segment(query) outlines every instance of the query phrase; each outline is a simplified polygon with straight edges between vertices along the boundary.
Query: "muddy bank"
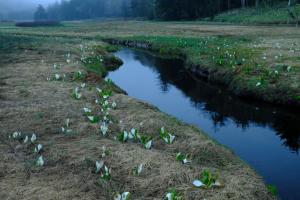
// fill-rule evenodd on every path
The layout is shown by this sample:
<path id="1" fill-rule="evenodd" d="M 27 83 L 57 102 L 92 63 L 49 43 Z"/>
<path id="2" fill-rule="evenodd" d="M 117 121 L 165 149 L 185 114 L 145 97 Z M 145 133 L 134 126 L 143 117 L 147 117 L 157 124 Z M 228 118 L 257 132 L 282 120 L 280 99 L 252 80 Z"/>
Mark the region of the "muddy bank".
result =
<path id="1" fill-rule="evenodd" d="M 283 84 L 277 85 L 270 84 L 266 86 L 262 89 L 255 87 L 249 87 L 248 78 L 244 78 L 237 76 L 239 70 L 232 71 L 225 67 L 223 68 L 207 65 L 202 65 L 196 64 L 191 61 L 188 61 L 188 56 L 184 52 L 179 49 L 175 49 L 176 51 L 169 50 L 169 52 L 164 52 L 162 54 L 161 50 L 154 45 L 149 42 L 139 41 L 134 40 L 112 39 L 104 39 L 105 42 L 115 45 L 120 45 L 133 48 L 138 48 L 150 51 L 160 56 L 170 56 L 184 61 L 186 69 L 190 71 L 193 75 L 199 78 L 204 79 L 210 82 L 226 86 L 229 91 L 236 95 L 244 98 L 257 100 L 280 105 L 293 108 L 300 109 L 300 101 L 294 95 L 298 93 L 296 89 L 288 88 Z"/>
<path id="2" fill-rule="evenodd" d="M 156 108 L 148 104 L 126 96 L 108 82 L 99 77 L 89 74 L 84 78 L 74 81 L 69 79 L 48 81 L 47 78 L 56 74 L 64 74 L 68 77 L 79 71 L 85 72 L 86 68 L 80 64 L 81 54 L 77 49 L 79 44 L 67 44 L 63 39 L 45 44 L 41 40 L 36 50 L 22 51 L 15 55 L 19 59 L 14 63 L 5 63 L 0 69 L 0 79 L 3 83 L 1 88 L 0 111 L 0 173 L 0 199 L 113 199 L 114 194 L 129 191 L 132 195 L 132 199 L 150 200 L 163 198 L 168 191 L 175 189 L 187 199 L 273 199 L 262 180 L 252 169 L 237 157 L 234 153 L 218 144 L 197 128 L 183 123 L 161 112 Z M 97 94 L 96 87 L 103 89 L 111 89 L 113 94 L 108 103 L 116 102 L 117 107 L 111 111 L 112 123 L 109 127 L 108 136 L 103 136 L 100 132 L 100 128 L 98 123 L 93 124 L 88 120 L 83 111 L 84 106 L 90 108 L 95 115 L 102 116 L 101 108 L 95 101 Z M 11 140 L 7 136 L 15 131 L 19 131 L 26 134 L 36 133 L 38 142 L 44 145 L 42 154 L 45 160 L 45 164 L 42 168 L 34 165 L 35 157 L 34 146 Z M 128 131 L 132 128 L 136 128 L 142 134 L 153 138 L 153 146 L 150 150 L 146 149 L 139 143 L 134 141 L 122 142 L 115 139 L 124 129 Z M 218 175 L 222 187 L 207 189 L 195 188 L 191 183 L 205 170 L 209 170 Z M 111 179 L 107 181 L 103 180 L 100 175 L 94 172 L 93 163 L 102 159 L 111 170 Z M 163 126 L 177 137 L 172 145 L 166 144 L 160 137 L 159 130 Z M 175 159 L 178 152 L 192 155 L 192 164 L 184 165 Z M 61 130 L 67 118 L 70 119 L 70 127 L 72 134 L 63 134 Z M 83 98 L 73 99 L 72 92 L 77 87 L 81 87 L 83 83 L 88 84 L 80 89 Z M 144 171 L 138 176 L 134 175 L 133 169 L 140 164 L 144 164 Z M 62 64 L 60 68 L 54 68 L 54 63 Z M 107 150 L 103 157 L 103 146 Z"/>

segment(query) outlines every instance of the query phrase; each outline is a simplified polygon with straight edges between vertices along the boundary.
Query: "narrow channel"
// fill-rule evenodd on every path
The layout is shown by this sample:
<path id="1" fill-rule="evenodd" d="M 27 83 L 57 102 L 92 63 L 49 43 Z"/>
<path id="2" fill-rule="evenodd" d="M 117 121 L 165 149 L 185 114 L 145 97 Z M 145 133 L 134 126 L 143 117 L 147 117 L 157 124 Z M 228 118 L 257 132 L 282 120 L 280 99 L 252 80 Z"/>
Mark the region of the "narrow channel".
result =
<path id="1" fill-rule="evenodd" d="M 233 150 L 236 154 L 256 170 L 264 179 L 267 184 L 272 184 L 277 186 L 282 199 L 300 199 L 300 158 L 299 154 L 300 142 L 300 116 L 297 112 L 265 104 L 243 100 L 230 94 L 220 86 L 216 86 L 195 78 L 185 70 L 181 61 L 175 60 L 158 58 L 144 51 L 128 49 L 124 48 L 115 54 L 123 60 L 124 64 L 117 70 L 108 74 L 111 79 L 131 96 L 150 103 L 156 106 L 162 111 L 171 115 L 183 121 L 197 126 L 219 142 Z"/>

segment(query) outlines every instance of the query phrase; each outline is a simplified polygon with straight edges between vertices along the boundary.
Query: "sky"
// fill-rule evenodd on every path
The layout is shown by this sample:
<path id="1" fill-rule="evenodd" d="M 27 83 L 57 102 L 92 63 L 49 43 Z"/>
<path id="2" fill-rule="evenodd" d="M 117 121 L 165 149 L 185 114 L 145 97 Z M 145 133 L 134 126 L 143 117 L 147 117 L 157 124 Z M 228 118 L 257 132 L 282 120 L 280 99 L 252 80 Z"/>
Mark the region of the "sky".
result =
<path id="1" fill-rule="evenodd" d="M 41 4 L 45 6 L 50 5 L 48 4 L 53 3 L 58 0 L 0 0 L 0 13 L 7 13 L 15 11 L 31 10 L 36 8 L 37 6 L 37 5 Z"/>

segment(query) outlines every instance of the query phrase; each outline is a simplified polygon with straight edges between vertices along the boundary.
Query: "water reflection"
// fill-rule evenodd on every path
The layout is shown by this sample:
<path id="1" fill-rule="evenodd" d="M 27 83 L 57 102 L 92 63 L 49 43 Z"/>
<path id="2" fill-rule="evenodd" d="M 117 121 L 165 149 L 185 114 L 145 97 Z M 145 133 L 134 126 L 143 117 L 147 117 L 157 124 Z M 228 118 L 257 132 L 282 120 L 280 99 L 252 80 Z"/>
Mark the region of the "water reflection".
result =
<path id="1" fill-rule="evenodd" d="M 258 126 L 266 127 L 267 126 L 271 127 L 282 140 L 284 145 L 288 146 L 292 152 L 298 152 L 300 145 L 300 116 L 298 111 L 289 111 L 283 108 L 278 108 L 261 103 L 254 103 L 248 102 L 230 94 L 223 88 L 219 86 L 212 85 L 193 76 L 182 68 L 183 64 L 180 60 L 158 59 L 142 51 L 136 51 L 134 55 L 135 59 L 140 61 L 143 65 L 150 68 L 158 74 L 158 78 L 160 81 L 160 87 L 163 92 L 167 92 L 170 85 L 174 85 L 179 89 L 192 101 L 195 108 L 207 111 L 210 115 L 211 120 L 213 120 L 215 128 L 226 126 L 226 120 L 229 118 L 233 120 L 236 126 L 246 130 L 250 123 L 254 123 Z"/>
<path id="2" fill-rule="evenodd" d="M 177 60 L 160 59 L 142 51 L 136 51 L 124 49 L 116 54 L 124 61 L 124 65 L 119 69 L 108 76 L 113 80 L 131 96 L 144 100 L 158 107 L 163 111 L 176 117 L 186 122 L 195 124 L 221 143 L 228 146 L 235 151 L 238 155 L 252 166 L 265 178 L 266 182 L 274 184 L 278 186 L 282 197 L 286 199 L 300 199 L 300 193 L 299 189 L 300 181 L 300 158 L 298 154 L 300 146 L 300 118 L 299 111 L 289 110 L 283 108 L 241 99 L 227 92 L 224 88 L 210 84 L 205 81 L 199 80 L 184 69 L 182 63 Z"/>

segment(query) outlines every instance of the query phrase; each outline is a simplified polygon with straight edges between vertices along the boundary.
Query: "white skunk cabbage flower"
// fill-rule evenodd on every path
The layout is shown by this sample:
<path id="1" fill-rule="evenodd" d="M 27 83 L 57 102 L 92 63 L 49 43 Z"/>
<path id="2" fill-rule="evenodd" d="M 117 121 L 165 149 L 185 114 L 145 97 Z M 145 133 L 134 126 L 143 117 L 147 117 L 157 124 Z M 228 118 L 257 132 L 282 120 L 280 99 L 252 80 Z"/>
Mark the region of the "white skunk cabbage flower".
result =
<path id="1" fill-rule="evenodd" d="M 29 137 L 27 136 L 26 136 L 23 142 L 24 144 L 28 142 L 29 141 Z"/>
<path id="2" fill-rule="evenodd" d="M 127 140 L 129 135 L 127 131 L 125 131 L 123 132 L 124 140 Z"/>
<path id="3" fill-rule="evenodd" d="M 35 148 L 35 153 L 40 153 L 41 149 L 42 151 L 43 145 L 42 144 L 38 144 Z"/>
<path id="4" fill-rule="evenodd" d="M 65 122 L 66 127 L 69 128 L 70 120 L 68 117 Z"/>
<path id="5" fill-rule="evenodd" d="M 166 195 L 164 199 L 165 200 L 180 200 L 184 198 L 178 194 L 176 190 L 174 190 L 170 192 L 166 194 Z"/>
<path id="6" fill-rule="evenodd" d="M 194 180 L 193 183 L 194 186 L 199 188 L 200 187 L 206 186 L 205 185 L 202 181 L 198 180 Z"/>
<path id="7" fill-rule="evenodd" d="M 22 135 L 21 132 L 15 132 L 12 134 L 12 138 L 16 139 L 17 138 L 21 136 Z"/>
<path id="8" fill-rule="evenodd" d="M 173 200 L 174 198 L 174 197 L 173 193 L 167 193 L 166 196 L 166 198 L 164 199 L 169 200 Z"/>
<path id="9" fill-rule="evenodd" d="M 123 131 L 118 137 L 118 139 L 119 141 L 124 143 L 125 142 L 129 139 L 129 135 L 127 131 Z"/>
<path id="10" fill-rule="evenodd" d="M 71 133 L 73 131 L 71 129 L 67 129 L 63 127 L 61 128 L 62 132 L 62 133 L 67 134 Z"/>
<path id="11" fill-rule="evenodd" d="M 261 86 L 261 82 L 257 82 L 256 87 L 257 87 Z"/>
<path id="12" fill-rule="evenodd" d="M 97 160 L 95 166 L 96 166 L 96 170 L 95 173 L 99 173 L 104 165 L 104 162 L 102 161 L 98 162 Z"/>
<path id="13" fill-rule="evenodd" d="M 176 156 L 176 160 L 182 162 L 183 164 L 187 164 L 192 162 L 192 161 L 188 159 L 188 155 L 185 155 L 181 153 L 178 153 Z"/>
<path id="14" fill-rule="evenodd" d="M 102 146 L 102 151 L 103 151 L 101 156 L 103 159 L 106 155 L 108 151 L 107 150 L 105 146 Z"/>
<path id="15" fill-rule="evenodd" d="M 122 195 L 122 200 L 129 200 L 130 196 L 130 193 L 129 192 L 126 192 L 122 193 L 121 197 Z"/>
<path id="16" fill-rule="evenodd" d="M 34 143 L 37 139 L 36 135 L 37 134 L 33 133 L 31 139 L 31 143 Z"/>
<path id="17" fill-rule="evenodd" d="M 109 104 L 110 103 L 106 100 L 105 102 L 104 100 L 103 106 L 108 106 Z"/>
<path id="18" fill-rule="evenodd" d="M 130 198 L 131 194 L 129 192 L 125 192 L 121 194 L 117 194 L 114 198 L 114 200 L 130 200 Z"/>
<path id="19" fill-rule="evenodd" d="M 174 142 L 175 136 L 170 134 L 167 134 L 167 137 L 163 137 L 163 140 L 168 144 L 172 144 Z"/>
<path id="20" fill-rule="evenodd" d="M 88 84 L 85 83 L 81 84 L 81 88 L 85 88 L 87 85 Z"/>
<path id="21" fill-rule="evenodd" d="M 92 122 L 96 121 L 95 120 L 95 116 L 88 116 L 88 119 Z"/>
<path id="22" fill-rule="evenodd" d="M 56 80 L 60 80 L 61 78 L 62 77 L 58 74 L 55 74 L 55 78 Z"/>
<path id="23" fill-rule="evenodd" d="M 44 161 L 43 156 L 41 156 L 37 159 L 36 164 L 36 165 L 41 167 L 44 166 Z"/>
<path id="24" fill-rule="evenodd" d="M 135 174 L 137 175 L 140 175 L 143 171 L 144 170 L 144 166 L 145 165 L 141 164 L 138 166 L 137 167 L 135 170 Z"/>
<path id="25" fill-rule="evenodd" d="M 144 145 L 146 149 L 151 149 L 152 145 L 152 140 L 149 141 Z"/>
<path id="26" fill-rule="evenodd" d="M 167 132 L 164 127 L 161 127 L 160 134 L 161 138 L 168 144 L 172 144 L 173 143 L 175 139 L 175 135 L 173 135 Z"/>
<path id="27" fill-rule="evenodd" d="M 105 136 L 107 134 L 108 130 L 109 129 L 107 124 L 104 122 L 101 126 L 100 128 L 103 135 Z"/>
<path id="28" fill-rule="evenodd" d="M 91 113 L 93 111 L 90 109 L 85 107 L 84 109 L 83 107 L 84 112 L 87 113 Z"/>
<path id="29" fill-rule="evenodd" d="M 98 93 L 102 93 L 102 90 L 100 88 L 96 88 L 96 89 Z"/>
<path id="30" fill-rule="evenodd" d="M 139 135 L 137 130 L 133 128 L 132 128 L 128 136 L 130 140 L 131 139 L 140 139 L 140 135 Z"/>
<path id="31" fill-rule="evenodd" d="M 192 162 L 192 161 L 187 159 L 186 157 L 182 162 L 183 164 L 187 164 Z"/>
<path id="32" fill-rule="evenodd" d="M 113 109 L 116 109 L 117 105 L 115 101 L 113 101 L 112 106 Z"/>
<path id="33" fill-rule="evenodd" d="M 79 99 L 83 96 L 82 95 L 79 91 L 79 89 L 77 86 L 74 90 L 72 95 L 73 95 L 75 99 Z"/>
<path id="34" fill-rule="evenodd" d="M 78 93 L 76 93 L 76 99 L 80 99 L 82 96 L 82 94 Z"/>

